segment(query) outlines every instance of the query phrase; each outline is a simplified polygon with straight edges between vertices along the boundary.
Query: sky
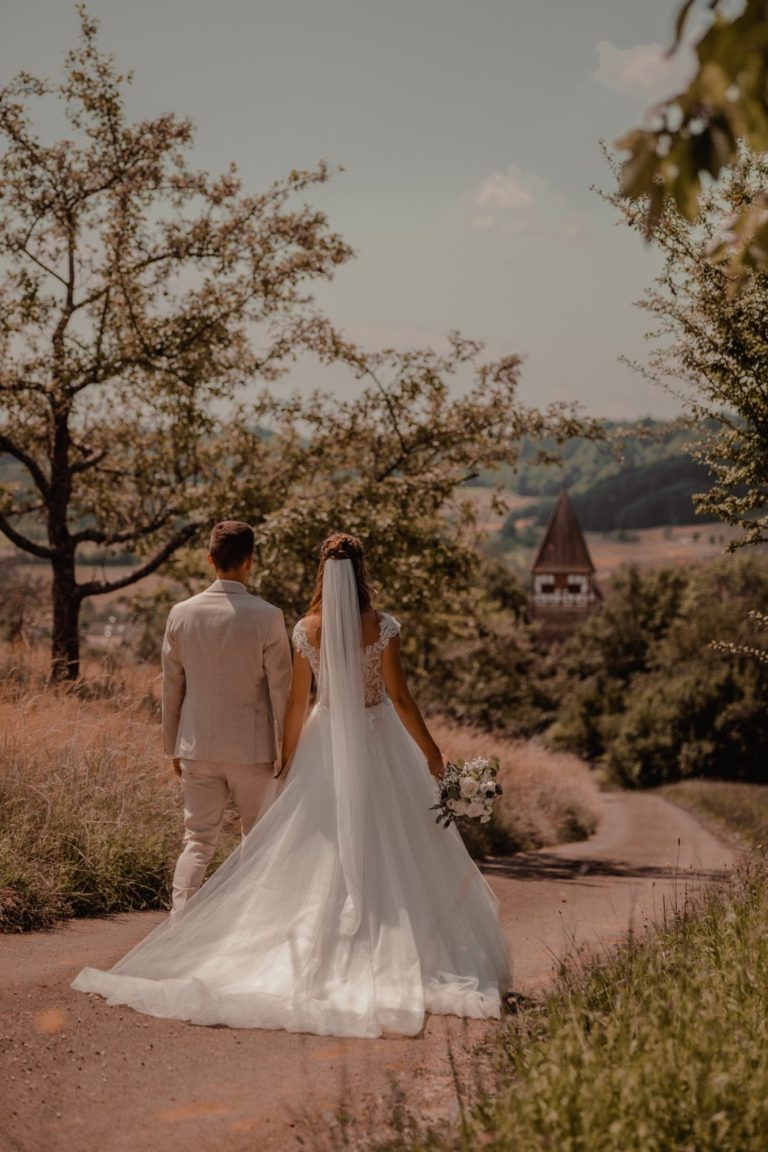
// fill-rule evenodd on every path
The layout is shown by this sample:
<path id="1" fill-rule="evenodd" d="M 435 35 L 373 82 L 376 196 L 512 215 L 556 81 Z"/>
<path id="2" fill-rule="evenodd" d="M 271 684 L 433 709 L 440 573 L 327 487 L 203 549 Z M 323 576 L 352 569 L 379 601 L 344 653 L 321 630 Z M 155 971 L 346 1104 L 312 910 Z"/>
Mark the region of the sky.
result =
<path id="1" fill-rule="evenodd" d="M 321 157 L 345 169 L 310 197 L 357 253 L 317 295 L 317 301 L 344 333 L 368 347 L 442 346 L 451 328 L 486 342 L 489 355 L 522 354 L 521 398 L 529 402 L 577 400 L 592 414 L 613 418 L 675 415 L 678 402 L 619 362 L 646 356 L 649 319 L 635 304 L 660 267 L 659 257 L 623 225 L 590 186 L 611 187 L 613 179 L 600 148 L 640 122 L 649 105 L 684 82 L 690 59 L 664 59 L 678 3 L 659 0 L 283 0 L 89 0 L 89 12 L 101 22 L 100 45 L 135 75 L 127 106 L 134 117 L 171 112 L 191 117 L 197 126 L 193 163 L 216 172 L 235 160 L 247 187 L 255 191 L 293 168 L 312 167 Z M 56 79 L 79 28 L 74 7 L 66 0 L 0 0 L 0 84 L 21 69 Z M 351 384 L 304 361 L 291 381 L 303 390 L 319 384 L 345 391 Z"/>

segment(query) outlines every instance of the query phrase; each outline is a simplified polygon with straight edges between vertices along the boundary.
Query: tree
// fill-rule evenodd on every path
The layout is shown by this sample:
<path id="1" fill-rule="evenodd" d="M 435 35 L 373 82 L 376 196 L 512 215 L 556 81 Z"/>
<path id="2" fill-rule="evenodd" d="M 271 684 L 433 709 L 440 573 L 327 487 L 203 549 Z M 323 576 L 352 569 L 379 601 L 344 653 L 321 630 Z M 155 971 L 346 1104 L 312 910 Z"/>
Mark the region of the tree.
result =
<path id="1" fill-rule="evenodd" d="M 308 309 L 305 282 L 329 276 L 352 252 L 309 205 L 292 206 L 295 195 L 328 179 L 328 167 L 292 172 L 259 195 L 246 194 L 234 166 L 216 179 L 189 166 L 192 124 L 169 114 L 136 123 L 127 122 L 124 103 L 125 78 L 97 45 L 97 25 L 80 6 L 80 44 L 68 54 L 63 81 L 57 86 L 24 73 L 0 90 L 0 131 L 8 143 L 0 162 L 0 246 L 5 271 L 0 292 L 0 468 L 10 459 L 24 472 L 0 486 L 0 530 L 19 549 L 51 564 L 53 596 L 53 670 L 56 677 L 76 677 L 79 665 L 78 618 L 83 599 L 135 583 L 157 569 L 198 532 L 207 494 L 225 464 L 221 440 L 227 404 L 254 376 L 275 376 L 285 345 L 269 326 L 276 318 Z M 84 545 L 134 551 L 141 563 L 119 578 L 77 582 L 77 553 Z M 29 109 L 31 100 L 55 95 L 62 101 L 72 136 L 47 145 L 34 132 Z"/>
<path id="2" fill-rule="evenodd" d="M 768 664 L 754 657 L 753 623 L 745 611 L 752 598 L 766 598 L 768 577 L 758 557 L 721 558 L 701 568 L 668 569 L 651 572 L 632 570 L 616 578 L 607 593 L 603 609 L 578 630 L 563 652 L 559 715 L 545 737 L 548 743 L 609 764 L 623 784 L 633 787 L 649 787 L 688 776 L 764 780 L 768 737 L 764 703 L 768 682 Z M 717 653 L 710 642 L 713 634 L 725 637 Z"/>
<path id="3" fill-rule="evenodd" d="M 672 381 L 683 383 L 682 398 L 697 436 L 690 449 L 695 458 L 706 465 L 714 481 L 709 489 L 694 497 L 698 511 L 729 522 L 743 530 L 738 544 L 754 544 L 768 539 L 768 389 L 768 271 L 750 270 L 738 294 L 728 294 L 728 270 L 708 260 L 707 250 L 727 220 L 762 189 L 768 188 L 768 157 L 741 147 L 734 162 L 701 198 L 699 216 L 690 222 L 671 197 L 665 197 L 652 241 L 664 256 L 664 269 L 639 304 L 658 322 L 649 336 L 656 342 L 647 365 L 635 367 L 650 379 L 669 388 Z M 641 231 L 644 226 L 643 206 L 616 195 L 607 197 L 623 214 L 629 226 Z"/>
<path id="4" fill-rule="evenodd" d="M 228 473 L 226 496 L 233 513 L 254 524 L 256 538 L 255 590 L 282 605 L 293 619 L 305 612 L 313 587 L 320 541 L 332 530 L 345 529 L 365 539 L 372 573 L 385 598 L 380 602 L 407 622 L 404 641 L 413 669 L 428 674 L 439 658 L 439 649 L 449 638 L 467 637 L 468 596 L 483 583 L 475 515 L 461 486 L 484 470 L 514 461 L 524 438 L 550 436 L 561 445 L 573 434 L 605 436 L 602 425 L 579 417 L 571 405 L 555 404 L 542 411 L 523 407 L 518 400 L 519 359 L 513 355 L 490 363 L 482 359 L 482 346 L 453 332 L 445 352 L 423 349 L 369 353 L 343 341 L 327 322 L 317 318 L 286 323 L 283 335 L 286 357 L 291 350 L 311 345 L 322 360 L 346 365 L 359 383 L 350 399 L 319 392 L 307 400 L 298 396 L 278 397 L 266 389 L 255 405 L 241 407 L 227 445 Z M 199 585 L 199 557 L 192 555 L 187 566 L 190 589 Z"/>
<path id="5" fill-rule="evenodd" d="M 671 196 L 685 220 L 692 221 L 697 217 L 703 174 L 716 178 L 736 159 L 740 140 L 757 153 L 768 151 L 768 3 L 764 0 L 747 0 L 736 14 L 728 0 L 710 0 L 707 6 L 715 16 L 695 45 L 698 67 L 688 88 L 653 108 L 653 126 L 631 131 L 617 142 L 617 147 L 631 153 L 622 166 L 621 194 L 642 203 L 642 227 L 648 238 L 654 235 L 662 220 L 665 197 Z M 711 244 L 710 254 L 727 263 L 730 276 L 742 283 L 750 270 L 768 272 L 768 193 L 765 188 L 754 188 L 749 198 L 735 206 Z M 696 0 L 685 0 L 679 10 L 671 53 L 680 49 Z"/>
<path id="6" fill-rule="evenodd" d="M 729 557 L 688 573 L 688 586 L 678 613 L 663 636 L 653 645 L 647 673 L 637 676 L 624 699 L 623 714 L 607 754 L 621 781 L 630 786 L 650 787 L 689 776 L 766 781 L 768 756 L 768 727 L 765 714 L 765 699 L 768 688 L 768 668 L 745 650 L 753 635 L 753 624 L 744 609 L 754 596 L 764 601 L 768 586 L 765 569 L 756 556 L 745 556 L 736 561 Z M 726 654 L 712 650 L 711 635 L 727 637 L 732 649 Z"/>
<path id="7" fill-rule="evenodd" d="M 565 748 L 590 760 L 597 760 L 605 755 L 625 709 L 632 681 L 651 667 L 655 648 L 680 612 L 689 579 L 686 570 L 664 569 L 657 571 L 645 571 L 632 567 L 613 577 L 600 610 L 589 617 L 564 647 L 560 661 L 560 685 L 557 691 L 561 698 L 557 718 L 546 737 L 554 747 Z"/>

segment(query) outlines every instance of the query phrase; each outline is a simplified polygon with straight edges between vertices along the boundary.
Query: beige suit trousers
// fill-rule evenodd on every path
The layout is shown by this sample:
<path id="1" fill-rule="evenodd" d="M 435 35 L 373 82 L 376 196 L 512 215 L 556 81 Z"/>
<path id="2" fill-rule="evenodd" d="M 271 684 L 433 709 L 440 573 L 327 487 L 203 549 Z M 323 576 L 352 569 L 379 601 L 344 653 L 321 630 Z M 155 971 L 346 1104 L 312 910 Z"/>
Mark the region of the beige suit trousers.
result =
<path id="1" fill-rule="evenodd" d="M 242 833 L 245 837 L 274 799 L 276 787 L 273 763 L 230 763 L 181 759 L 181 774 L 184 802 L 184 846 L 176 866 L 173 881 L 173 914 L 178 913 L 201 885 L 217 844 L 228 800 L 231 795 L 240 816 Z"/>

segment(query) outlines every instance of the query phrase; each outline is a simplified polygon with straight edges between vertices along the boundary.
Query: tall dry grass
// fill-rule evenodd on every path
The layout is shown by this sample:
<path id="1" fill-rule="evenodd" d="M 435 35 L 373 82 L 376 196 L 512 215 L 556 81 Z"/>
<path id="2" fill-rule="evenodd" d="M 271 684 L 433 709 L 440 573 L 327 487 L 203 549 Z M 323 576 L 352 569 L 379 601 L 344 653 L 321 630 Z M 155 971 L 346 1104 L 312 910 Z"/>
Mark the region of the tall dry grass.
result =
<path id="1" fill-rule="evenodd" d="M 86 662 L 83 681 L 70 689 L 48 685 L 46 653 L 0 647 L 0 931 L 11 932 L 46 927 L 63 918 L 167 906 L 172 867 L 182 839 L 181 792 L 160 751 L 158 670 L 146 666 L 118 665 L 112 660 Z M 571 755 L 550 753 L 537 745 L 514 743 L 439 722 L 431 724 L 445 751 L 452 757 L 497 754 L 502 762 L 501 779 L 504 790 L 493 824 L 481 828 L 476 822 L 462 829 L 475 856 L 513 851 L 586 835 L 596 823 L 597 790 L 586 767 Z M 237 822 L 232 813 L 215 860 L 221 860 L 237 840 Z"/>
<path id="2" fill-rule="evenodd" d="M 160 754 L 156 716 L 157 702 L 145 671 L 131 668 L 118 675 L 110 666 L 76 689 L 54 689 L 45 683 L 45 663 L 38 654 L 5 653 L 1 668 L 0 709 L 0 931 L 18 931 L 45 927 L 62 918 L 163 906 L 167 899 L 169 866 L 180 837 L 178 790 Z"/>
<path id="3" fill-rule="evenodd" d="M 525 850 L 584 838 L 596 829 L 599 812 L 599 789 L 587 765 L 572 754 L 551 751 L 535 741 L 514 741 L 433 718 L 429 722 L 430 729 L 441 749 L 451 759 L 497 756 L 500 762 L 499 780 L 504 791 L 497 801 L 492 824 L 485 826 L 465 821 L 462 831 L 475 855 Z"/>

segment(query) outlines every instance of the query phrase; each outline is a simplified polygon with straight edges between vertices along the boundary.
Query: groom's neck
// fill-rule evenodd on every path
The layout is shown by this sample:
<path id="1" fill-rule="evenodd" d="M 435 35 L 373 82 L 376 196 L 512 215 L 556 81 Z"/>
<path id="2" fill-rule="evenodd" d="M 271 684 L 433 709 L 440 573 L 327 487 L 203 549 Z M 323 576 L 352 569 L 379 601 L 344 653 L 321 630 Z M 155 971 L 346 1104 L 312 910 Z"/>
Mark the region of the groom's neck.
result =
<path id="1" fill-rule="evenodd" d="M 217 579 L 225 581 L 231 581 L 245 584 L 247 579 L 250 566 L 227 571 L 215 569 Z"/>

